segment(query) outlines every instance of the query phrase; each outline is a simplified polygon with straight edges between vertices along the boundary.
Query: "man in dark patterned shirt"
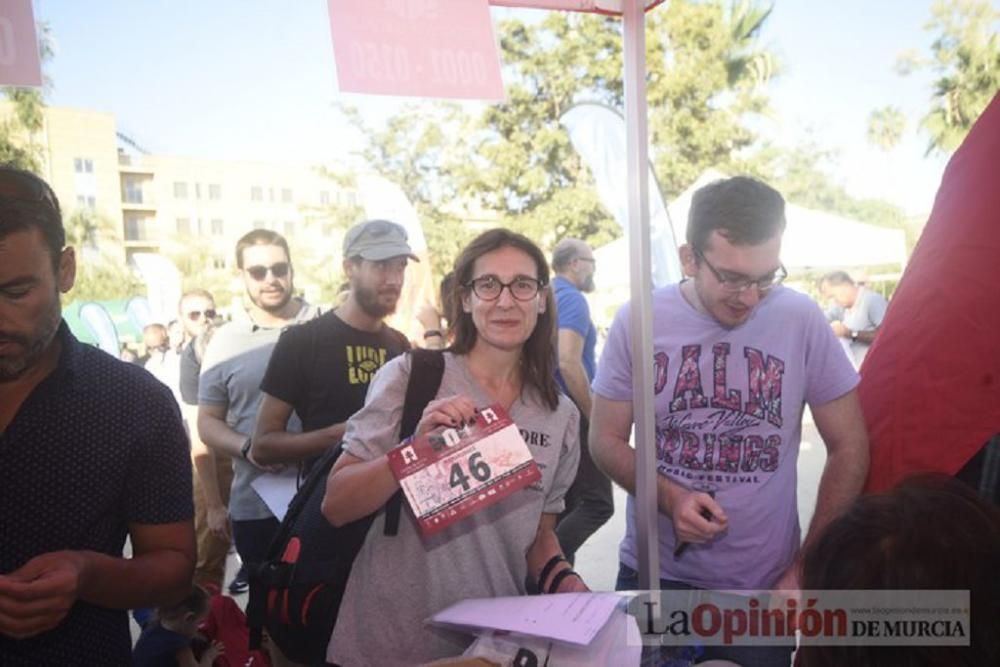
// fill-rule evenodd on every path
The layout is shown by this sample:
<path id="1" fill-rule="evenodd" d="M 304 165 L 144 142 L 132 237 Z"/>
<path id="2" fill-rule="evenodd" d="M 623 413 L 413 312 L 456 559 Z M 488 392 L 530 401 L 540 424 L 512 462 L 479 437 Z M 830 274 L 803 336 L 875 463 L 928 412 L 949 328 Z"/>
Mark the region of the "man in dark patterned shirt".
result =
<path id="1" fill-rule="evenodd" d="M 67 247 L 58 203 L 50 187 L 32 174 L 0 166 L 0 665 L 128 665 L 131 645 L 126 609 L 175 602 L 190 589 L 195 550 L 192 523 L 191 471 L 186 437 L 171 392 L 145 371 L 77 341 L 62 321 L 59 295 L 72 288 L 76 271 L 74 250 Z M 133 557 L 121 558 L 126 535 L 131 539 Z"/>

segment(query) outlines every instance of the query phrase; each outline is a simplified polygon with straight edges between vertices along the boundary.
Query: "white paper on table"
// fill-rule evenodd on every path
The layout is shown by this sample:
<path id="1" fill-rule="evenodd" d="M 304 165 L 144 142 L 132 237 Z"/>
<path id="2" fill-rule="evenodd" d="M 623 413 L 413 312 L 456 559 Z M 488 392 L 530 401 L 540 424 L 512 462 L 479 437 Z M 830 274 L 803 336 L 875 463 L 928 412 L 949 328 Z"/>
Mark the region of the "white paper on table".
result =
<path id="1" fill-rule="evenodd" d="M 642 644 L 641 636 L 636 619 L 624 610 L 624 605 L 620 604 L 614 610 L 609 620 L 588 645 L 583 646 L 536 637 L 507 633 L 497 634 L 491 631 L 482 632 L 463 654 L 463 657 L 480 657 L 499 664 L 509 664 L 515 657 L 527 664 L 547 665 L 551 667 L 604 667 L 609 664 L 618 667 L 637 667 L 641 664 Z"/>
<path id="2" fill-rule="evenodd" d="M 562 594 L 490 598 L 464 600 L 430 617 L 432 622 L 468 629 L 475 631 L 485 629 L 506 631 L 542 637 L 583 645 L 589 644 L 606 623 L 621 598 L 616 593 L 566 593 Z"/>
<path id="3" fill-rule="evenodd" d="M 251 482 L 251 486 L 272 513 L 279 521 L 283 520 L 288 507 L 298 488 L 298 466 L 291 466 L 278 473 L 263 473 Z"/>

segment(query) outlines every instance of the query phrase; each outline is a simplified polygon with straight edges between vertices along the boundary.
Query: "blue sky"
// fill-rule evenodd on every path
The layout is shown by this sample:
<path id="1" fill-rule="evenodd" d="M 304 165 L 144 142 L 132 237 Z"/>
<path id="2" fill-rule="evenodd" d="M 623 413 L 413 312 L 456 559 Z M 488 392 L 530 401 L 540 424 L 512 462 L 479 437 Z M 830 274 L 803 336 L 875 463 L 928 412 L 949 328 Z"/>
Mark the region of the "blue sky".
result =
<path id="1" fill-rule="evenodd" d="M 106 111 L 116 114 L 119 129 L 153 152 L 211 158 L 332 161 L 344 156 L 358 141 L 332 108 L 340 98 L 379 118 L 389 114 L 408 100 L 338 94 L 325 0 L 101 0 L 35 0 L 36 18 L 50 22 L 57 53 L 46 69 L 54 85 L 48 96 L 49 104 Z M 762 40 L 780 56 L 783 72 L 770 88 L 776 115 L 763 126 L 775 140 L 790 143 L 806 135 L 841 152 L 835 177 L 857 195 L 887 198 L 917 215 L 927 214 L 944 164 L 943 158 L 923 158 L 927 137 L 916 132 L 916 123 L 930 96 L 930 76 L 900 78 L 892 69 L 897 55 L 907 47 L 926 51 L 933 37 L 921 29 L 929 16 L 931 0 L 842 1 L 778 0 Z M 869 111 L 893 103 L 907 112 L 909 124 L 904 144 L 888 154 L 866 146 L 865 131 Z M 495 18 L 508 10 L 493 10 Z M 668 4 L 654 11 L 670 11 Z"/>

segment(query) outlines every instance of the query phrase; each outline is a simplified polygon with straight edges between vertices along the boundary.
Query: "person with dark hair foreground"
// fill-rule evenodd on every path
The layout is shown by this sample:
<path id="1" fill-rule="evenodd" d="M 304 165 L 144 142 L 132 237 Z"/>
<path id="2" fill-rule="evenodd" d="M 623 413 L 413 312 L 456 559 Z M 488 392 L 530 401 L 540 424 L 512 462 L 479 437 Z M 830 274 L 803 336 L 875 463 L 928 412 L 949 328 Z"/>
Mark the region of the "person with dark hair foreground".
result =
<path id="1" fill-rule="evenodd" d="M 190 586 L 195 557 L 191 477 L 188 444 L 177 407 L 169 390 L 144 370 L 76 340 L 61 317 L 60 294 L 73 288 L 76 266 L 74 249 L 64 246 L 65 234 L 57 198 L 46 183 L 31 173 L 0 166 L 0 663 L 6 667 L 45 665 L 128 665 L 132 647 L 125 609 L 176 602 Z M 131 539 L 132 558 L 121 558 L 126 535 Z"/>
<path id="2" fill-rule="evenodd" d="M 217 657 L 224 653 L 224 645 L 217 641 L 209 642 L 196 658 L 193 648 L 199 627 L 209 616 L 211 609 L 209 593 L 202 587 L 195 585 L 184 599 L 177 604 L 158 607 L 154 620 L 144 629 L 133 650 L 132 667 L 211 667 Z"/>
<path id="3" fill-rule="evenodd" d="M 806 549 L 803 561 L 803 587 L 813 590 L 969 590 L 971 605 L 971 634 L 969 646 L 802 646 L 798 653 L 802 667 L 944 667 L 1000 665 L 1000 581 L 996 569 L 1000 561 L 1000 510 L 984 501 L 970 487 L 944 474 L 922 474 L 908 478 L 887 493 L 859 497 L 843 515 L 832 521 L 818 538 Z"/>
<path id="4" fill-rule="evenodd" d="M 541 251 L 527 237 L 502 229 L 493 229 L 472 240 L 456 261 L 451 323 L 455 341 L 444 354 L 444 373 L 436 399 L 429 403 L 417 427 L 417 435 L 472 419 L 476 408 L 501 403 L 518 427 L 542 473 L 541 480 L 429 537 L 422 537 L 409 507 L 404 511 L 397 536 L 384 536 L 384 511 L 376 518 L 354 563 L 326 658 L 340 665 L 410 665 L 460 654 L 472 640 L 468 635 L 425 625 L 427 617 L 464 598 L 524 595 L 526 576 L 543 579 L 541 589 L 551 592 L 587 591 L 580 577 L 569 572 L 553 530 L 578 464 L 578 410 L 555 387 L 552 340 L 555 320 L 547 265 Z M 329 477 L 322 512 L 336 526 L 364 517 L 383 506 L 399 487 L 385 456 L 396 445 L 412 358 L 406 354 L 387 363 L 372 382 L 364 407 L 348 421 L 343 451 Z"/>

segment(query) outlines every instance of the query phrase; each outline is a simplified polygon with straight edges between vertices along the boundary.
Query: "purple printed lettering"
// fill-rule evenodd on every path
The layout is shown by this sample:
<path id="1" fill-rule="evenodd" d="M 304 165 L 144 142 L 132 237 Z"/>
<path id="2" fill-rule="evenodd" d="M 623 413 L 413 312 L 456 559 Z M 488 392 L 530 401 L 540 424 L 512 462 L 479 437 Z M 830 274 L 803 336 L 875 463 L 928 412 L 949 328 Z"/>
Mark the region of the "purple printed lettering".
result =
<path id="1" fill-rule="evenodd" d="M 777 435 L 771 435 L 766 438 L 760 462 L 760 470 L 763 472 L 773 472 L 777 469 L 779 462 L 779 448 L 781 444 L 781 438 Z"/>
<path id="2" fill-rule="evenodd" d="M 654 394 L 658 395 L 662 392 L 667 383 L 667 372 L 669 364 L 669 358 L 667 354 L 663 352 L 658 352 L 654 354 Z"/>
<path id="3" fill-rule="evenodd" d="M 739 468 L 741 444 L 743 437 L 739 435 L 720 436 L 718 443 L 719 449 L 719 460 L 715 470 L 728 473 L 737 473 Z"/>
<path id="4" fill-rule="evenodd" d="M 694 409 L 707 407 L 708 403 L 703 391 L 699 366 L 701 345 L 682 346 L 682 360 L 678 373 L 673 394 L 673 399 L 670 404 L 671 413 L 689 409 Z M 684 397 L 690 392 L 690 401 Z"/>
<path id="5" fill-rule="evenodd" d="M 759 418 L 766 418 L 768 422 L 778 427 L 782 426 L 783 421 L 781 413 L 782 406 L 781 393 L 784 368 L 784 362 L 768 354 L 765 364 L 764 356 L 761 351 L 747 347 L 744 352 L 747 362 L 749 391 L 745 412 Z"/>
<path id="6" fill-rule="evenodd" d="M 731 346 L 727 343 L 718 343 L 713 346 L 713 397 L 711 403 L 713 408 L 722 408 L 734 411 L 739 411 L 741 406 L 741 392 L 736 389 L 726 389 L 726 373 L 727 359 Z"/>

